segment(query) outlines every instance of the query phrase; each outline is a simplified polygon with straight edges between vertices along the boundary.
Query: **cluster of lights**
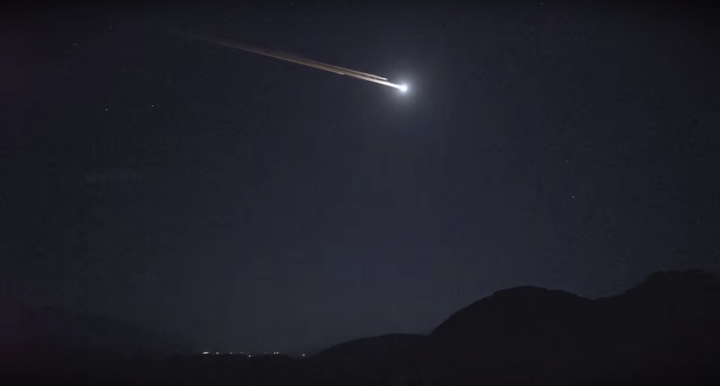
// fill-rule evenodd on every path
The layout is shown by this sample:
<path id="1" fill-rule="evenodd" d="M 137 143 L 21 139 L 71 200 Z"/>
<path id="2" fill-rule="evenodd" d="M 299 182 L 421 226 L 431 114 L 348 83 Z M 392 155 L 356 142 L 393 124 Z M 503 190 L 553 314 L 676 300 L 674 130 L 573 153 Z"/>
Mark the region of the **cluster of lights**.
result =
<path id="1" fill-rule="evenodd" d="M 204 355 L 209 355 L 213 353 L 209 351 L 205 351 L 201 353 Z M 271 353 L 274 355 L 279 355 L 280 353 L 280 351 L 275 351 Z M 216 352 L 213 354 L 218 355 L 222 354 L 220 353 L 222 352 Z M 230 352 L 227 354 L 231 355 L 235 355 L 234 352 Z M 241 355 L 245 355 L 245 352 L 240 352 Z M 246 356 L 251 357 L 252 357 L 251 353 Z M 302 353 L 302 357 L 304 357 L 307 355 L 303 354 Z M 263 352 L 263 354 L 267 354 L 267 352 Z"/>

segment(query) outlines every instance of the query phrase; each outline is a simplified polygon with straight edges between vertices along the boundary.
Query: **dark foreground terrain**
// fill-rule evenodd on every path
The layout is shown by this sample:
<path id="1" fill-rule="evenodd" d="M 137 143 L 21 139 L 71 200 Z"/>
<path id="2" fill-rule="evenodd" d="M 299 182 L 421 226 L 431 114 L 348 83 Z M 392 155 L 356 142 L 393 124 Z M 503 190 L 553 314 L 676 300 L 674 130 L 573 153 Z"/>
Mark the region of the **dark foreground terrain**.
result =
<path id="1" fill-rule="evenodd" d="M 395 334 L 357 340 L 337 345 L 306 359 L 292 359 L 281 355 L 249 358 L 236 355 L 189 355 L 158 340 L 154 350 L 132 350 L 130 344 L 116 350 L 117 343 L 67 349 L 62 339 L 49 339 L 50 334 L 28 333 L 21 339 L 9 333 L 7 323 L 3 348 L 3 379 L 18 384 L 290 385 L 579 385 L 720 384 L 720 314 L 720 279 L 703 271 L 657 272 L 640 284 L 619 295 L 598 299 L 588 299 L 566 292 L 533 287 L 521 287 L 500 291 L 455 313 L 428 335 Z M 103 331 L 115 336 L 121 331 L 107 326 Z M 97 343 L 107 338 L 98 333 L 91 338 Z"/>

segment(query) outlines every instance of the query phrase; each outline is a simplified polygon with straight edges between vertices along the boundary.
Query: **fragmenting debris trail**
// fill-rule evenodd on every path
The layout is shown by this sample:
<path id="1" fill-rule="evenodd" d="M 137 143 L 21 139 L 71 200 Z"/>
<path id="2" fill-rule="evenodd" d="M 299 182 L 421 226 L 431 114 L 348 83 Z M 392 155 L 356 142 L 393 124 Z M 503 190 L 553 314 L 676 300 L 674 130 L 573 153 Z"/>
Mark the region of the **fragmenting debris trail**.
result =
<path id="1" fill-rule="evenodd" d="M 347 76 L 395 88 L 403 92 L 407 91 L 407 86 L 390 82 L 385 78 L 375 75 L 345 68 L 324 63 L 275 51 L 251 46 L 246 44 L 224 40 L 214 39 L 185 34 L 182 35 L 216 44 L 242 50 L 266 56 L 291 62 L 338 74 Z"/>

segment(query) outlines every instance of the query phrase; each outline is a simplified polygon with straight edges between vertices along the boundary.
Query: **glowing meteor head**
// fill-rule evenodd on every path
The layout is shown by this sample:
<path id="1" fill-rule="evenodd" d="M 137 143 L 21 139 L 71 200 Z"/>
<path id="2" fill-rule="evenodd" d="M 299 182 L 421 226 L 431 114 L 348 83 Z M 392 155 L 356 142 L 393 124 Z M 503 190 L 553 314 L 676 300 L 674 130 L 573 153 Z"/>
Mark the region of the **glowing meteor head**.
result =
<path id="1" fill-rule="evenodd" d="M 400 86 L 399 90 L 404 93 L 405 92 L 407 92 L 408 88 L 408 86 L 403 84 L 403 85 Z"/>

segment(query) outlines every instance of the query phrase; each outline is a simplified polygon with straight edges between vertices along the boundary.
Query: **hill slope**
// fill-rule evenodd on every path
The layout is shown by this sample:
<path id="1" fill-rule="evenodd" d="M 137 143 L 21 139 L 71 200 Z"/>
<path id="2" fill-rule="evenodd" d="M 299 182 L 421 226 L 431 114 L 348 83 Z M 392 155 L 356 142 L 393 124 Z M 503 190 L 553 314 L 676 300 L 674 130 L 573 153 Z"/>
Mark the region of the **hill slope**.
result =
<path id="1" fill-rule="evenodd" d="M 0 356 L 6 361 L 10 359 L 14 361 L 38 363 L 42 358 L 51 358 L 56 362 L 59 358 L 68 359 L 73 357 L 96 356 L 100 354 L 125 357 L 161 355 L 190 352 L 190 345 L 177 339 L 149 331 L 131 324 L 96 315 L 89 315 L 55 307 L 35 307 L 14 303 L 4 302 L 0 307 Z"/>
<path id="2" fill-rule="evenodd" d="M 593 300 L 562 291 L 533 287 L 520 287 L 499 291 L 454 313 L 428 336 L 409 336 L 394 343 L 388 339 L 392 335 L 351 342 L 328 349 L 317 357 L 327 360 L 350 358 L 366 361 L 370 358 L 384 358 L 405 363 L 412 362 L 428 381 L 463 383 L 546 382 L 570 383 L 577 382 L 624 382 L 629 383 L 677 380 L 688 382 L 718 375 L 720 364 L 720 278 L 699 271 L 659 272 L 622 294 Z"/>

